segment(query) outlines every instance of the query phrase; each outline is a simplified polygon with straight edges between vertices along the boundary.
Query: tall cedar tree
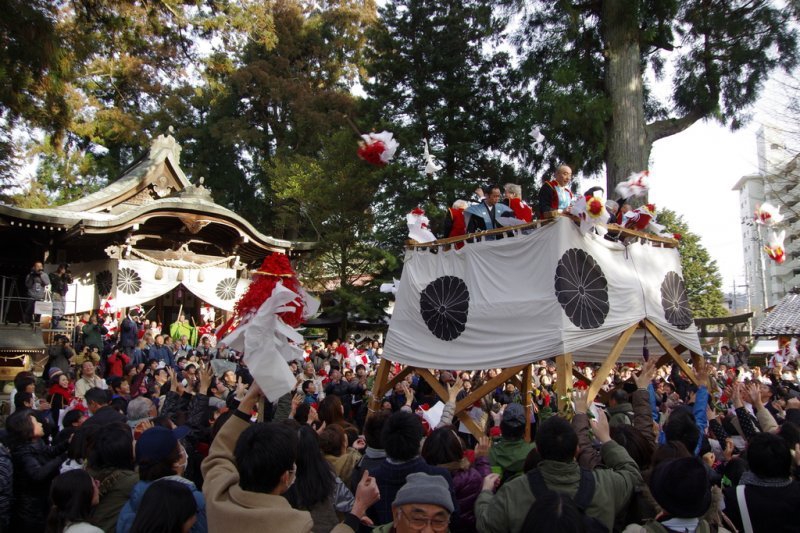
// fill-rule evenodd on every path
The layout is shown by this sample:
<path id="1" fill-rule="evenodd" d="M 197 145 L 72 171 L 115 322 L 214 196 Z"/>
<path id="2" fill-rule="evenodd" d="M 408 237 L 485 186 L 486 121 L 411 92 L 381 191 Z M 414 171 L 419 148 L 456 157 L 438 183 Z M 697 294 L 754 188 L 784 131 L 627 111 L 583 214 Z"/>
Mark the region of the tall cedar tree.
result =
<path id="1" fill-rule="evenodd" d="M 791 6 L 781 10 L 770 0 L 592 0 L 583 2 L 540 0 L 509 0 L 521 12 L 521 23 L 516 36 L 524 85 L 529 86 L 537 104 L 529 108 L 529 122 L 541 125 L 551 151 L 543 155 L 572 164 L 578 170 L 594 174 L 605 166 L 609 191 L 631 173 L 647 168 L 653 142 L 682 131 L 701 119 L 713 119 L 737 129 L 747 117 L 745 113 L 758 97 L 762 83 L 775 68 L 792 68 L 797 62 L 797 32 L 791 20 L 795 13 Z M 648 89 L 644 77 L 649 68 L 659 81 L 668 77 L 672 88 L 669 101 L 659 102 Z"/>
<path id="2" fill-rule="evenodd" d="M 371 113 L 362 121 L 361 129 L 390 129 L 402 145 L 397 162 L 382 172 L 381 199 L 376 207 L 380 226 L 389 232 L 388 241 L 398 245 L 406 237 L 404 214 L 419 205 L 425 208 L 435 227 L 439 214 L 456 199 L 470 197 L 477 186 L 490 183 L 518 182 L 524 186 L 526 195 L 533 193 L 532 181 L 504 162 L 501 154 L 509 149 L 511 132 L 516 114 L 513 85 L 508 77 L 509 56 L 496 47 L 503 27 L 493 16 L 493 2 L 477 0 L 401 0 L 387 3 L 380 10 L 380 22 L 370 34 L 370 47 L 367 53 L 367 77 L 364 82 Z M 428 139 L 431 151 L 443 168 L 433 177 L 423 174 L 423 139 Z"/>
<path id="3" fill-rule="evenodd" d="M 91 192 L 117 176 L 146 146 L 151 138 L 165 131 L 168 124 L 156 123 L 152 117 L 162 111 L 176 88 L 184 85 L 200 62 L 196 45 L 199 39 L 216 42 L 218 48 L 232 53 L 244 42 L 271 46 L 274 37 L 271 21 L 263 2 L 226 0 L 178 0 L 174 2 L 152 2 L 141 0 L 106 0 L 49 2 L 7 0 L 2 3 L 3 21 L 0 25 L 0 36 L 7 45 L 0 50 L 0 78 L 9 92 L 0 91 L 0 117 L 14 121 L 3 121 L 2 127 L 35 127 L 48 134 L 47 143 L 40 146 L 34 141 L 26 148 L 29 154 L 39 156 L 40 166 L 33 192 L 42 191 L 58 203 L 66 202 Z M 19 188 L 20 184 L 6 183 L 9 188 Z"/>

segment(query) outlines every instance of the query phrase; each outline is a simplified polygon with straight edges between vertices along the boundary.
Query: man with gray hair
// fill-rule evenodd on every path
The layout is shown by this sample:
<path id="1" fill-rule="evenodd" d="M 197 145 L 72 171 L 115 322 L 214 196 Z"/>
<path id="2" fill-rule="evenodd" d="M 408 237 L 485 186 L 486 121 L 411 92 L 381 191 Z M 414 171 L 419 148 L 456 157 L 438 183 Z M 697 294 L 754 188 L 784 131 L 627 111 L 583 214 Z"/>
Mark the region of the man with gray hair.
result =
<path id="1" fill-rule="evenodd" d="M 153 401 L 148 398 L 143 396 L 139 396 L 128 403 L 126 412 L 129 426 L 134 429 L 134 432 L 140 433 L 145 430 L 149 421 L 159 414 Z"/>
<path id="2" fill-rule="evenodd" d="M 503 202 L 509 206 L 514 212 L 514 217 L 525 222 L 532 222 L 533 214 L 532 208 L 522 199 L 522 190 L 520 185 L 512 183 L 508 183 L 504 185 L 505 197 Z"/>
<path id="3" fill-rule="evenodd" d="M 419 472 L 407 475 L 405 485 L 399 490 L 392 504 L 392 522 L 380 526 L 373 529 L 373 533 L 408 533 L 426 530 L 445 531 L 449 528 L 450 517 L 454 509 L 453 501 L 450 492 L 448 482 L 440 476 Z"/>
<path id="4" fill-rule="evenodd" d="M 465 214 L 469 204 L 464 200 L 459 199 L 454 202 L 451 208 L 448 209 L 445 216 L 443 235 L 444 238 L 455 237 L 465 235 L 469 215 Z M 464 244 L 459 242 L 455 247 L 460 248 Z"/>

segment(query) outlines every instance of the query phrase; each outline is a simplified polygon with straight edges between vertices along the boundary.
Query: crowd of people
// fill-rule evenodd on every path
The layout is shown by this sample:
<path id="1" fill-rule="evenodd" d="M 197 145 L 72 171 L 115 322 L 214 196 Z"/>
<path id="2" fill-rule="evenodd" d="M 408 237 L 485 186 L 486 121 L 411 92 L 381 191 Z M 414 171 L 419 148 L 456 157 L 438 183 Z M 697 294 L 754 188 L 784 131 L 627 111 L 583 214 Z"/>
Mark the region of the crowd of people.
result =
<path id="1" fill-rule="evenodd" d="M 138 316 L 127 316 L 115 336 L 92 330 L 97 321 L 89 318 L 75 347 L 65 336 L 52 347 L 44 375 L 18 373 L 0 450 L 0 531 L 139 532 L 181 531 L 392 532 L 426 531 L 483 532 L 656 531 L 798 531 L 793 511 L 800 503 L 800 485 L 795 476 L 800 457 L 800 389 L 795 352 L 787 348 L 763 365 L 752 364 L 744 345 L 694 367 L 696 382 L 674 365 L 658 366 L 655 359 L 616 366 L 608 376 L 595 376 L 597 365 L 579 363 L 570 398 L 556 397 L 557 368 L 551 360 L 534 363 L 532 392 L 524 397 L 513 379 L 486 393 L 464 411 L 481 431 L 476 437 L 456 415 L 456 404 L 503 370 L 436 370 L 444 397 L 413 371 L 381 398 L 370 397 L 383 348 L 378 340 L 308 341 L 304 359 L 289 363 L 297 381 L 293 391 L 280 398 L 264 398 L 239 355 L 205 334 L 194 345 L 186 338 L 152 333 Z M 586 383 L 601 378 L 601 405 L 587 399 Z M 429 416 L 441 401 L 440 417 Z M 393 364 L 389 378 L 404 369 Z"/>

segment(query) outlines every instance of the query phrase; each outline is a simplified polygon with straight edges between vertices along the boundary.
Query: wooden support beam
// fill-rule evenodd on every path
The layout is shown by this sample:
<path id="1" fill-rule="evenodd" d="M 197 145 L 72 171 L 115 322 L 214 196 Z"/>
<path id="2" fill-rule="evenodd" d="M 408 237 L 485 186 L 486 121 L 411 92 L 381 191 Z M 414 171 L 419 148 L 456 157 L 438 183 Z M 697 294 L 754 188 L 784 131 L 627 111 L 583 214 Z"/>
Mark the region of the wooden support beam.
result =
<path id="1" fill-rule="evenodd" d="M 389 372 L 392 363 L 386 358 L 382 358 L 379 364 L 375 379 L 373 386 L 372 395 L 369 403 L 367 416 L 369 417 L 370 414 L 377 411 L 380 407 L 383 396 L 387 389 L 385 388 Z"/>
<path id="2" fill-rule="evenodd" d="M 591 403 L 595 399 L 603 384 L 635 332 L 640 326 L 638 323 L 631 326 L 620 334 L 615 343 L 609 355 L 603 362 L 595 375 L 595 379 L 589 387 L 587 393 L 587 402 Z"/>
<path id="3" fill-rule="evenodd" d="M 556 388 L 558 407 L 559 412 L 563 411 L 565 406 L 564 398 L 566 398 L 568 392 L 572 387 L 572 372 L 571 372 L 573 363 L 571 352 L 556 356 L 556 369 L 557 373 Z"/>
<path id="4" fill-rule="evenodd" d="M 577 379 L 586 383 L 588 387 L 592 384 L 593 380 L 590 379 L 579 371 L 573 366 L 572 371 L 572 375 Z"/>
<path id="5" fill-rule="evenodd" d="M 486 395 L 500 385 L 524 369 L 524 366 L 505 368 L 500 374 L 488 380 L 479 387 L 471 392 L 468 396 L 457 402 L 455 409 L 457 413 L 463 411 L 477 401 L 482 399 Z"/>
<path id="6" fill-rule="evenodd" d="M 667 353 L 680 367 L 693 383 L 698 384 L 698 380 L 695 374 L 663 334 L 658 327 L 647 319 L 641 321 L 647 330 Z"/>
<path id="7" fill-rule="evenodd" d="M 466 426 L 466 427 L 475 438 L 478 439 L 486 434 L 484 432 L 478 425 L 469 415 L 468 411 L 461 411 L 456 414 L 462 424 Z"/>
<path id="8" fill-rule="evenodd" d="M 526 441 L 531 442 L 531 430 L 532 402 L 532 364 L 525 365 L 523 372 L 521 395 L 523 406 L 526 414 L 525 437 Z"/>
<path id="9" fill-rule="evenodd" d="M 405 379 L 408 375 L 414 371 L 414 367 L 406 366 L 396 375 L 386 383 L 382 389 L 381 396 L 385 395 L 388 392 L 393 389 L 396 384 Z"/>
<path id="10" fill-rule="evenodd" d="M 431 387 L 433 390 L 439 397 L 444 402 L 448 401 L 449 395 L 447 390 L 429 370 L 427 369 L 418 368 L 417 371 L 418 375 L 424 379 Z"/>
<path id="11" fill-rule="evenodd" d="M 510 377 L 508 381 L 509 381 L 517 387 L 517 389 L 521 391 L 523 387 L 523 381 L 516 375 Z"/>

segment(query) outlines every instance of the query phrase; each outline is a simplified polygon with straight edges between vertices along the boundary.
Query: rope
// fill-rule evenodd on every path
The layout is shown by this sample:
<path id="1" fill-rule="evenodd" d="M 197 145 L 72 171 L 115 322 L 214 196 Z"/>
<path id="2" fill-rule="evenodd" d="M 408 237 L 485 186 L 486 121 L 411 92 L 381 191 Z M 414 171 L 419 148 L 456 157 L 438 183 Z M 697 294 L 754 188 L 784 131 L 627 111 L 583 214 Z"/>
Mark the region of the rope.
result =
<path id="1" fill-rule="evenodd" d="M 0 359 L 1 359 L 5 361 L 19 360 L 23 360 L 28 357 L 28 355 L 10 356 L 6 356 L 0 355 Z"/>
<path id="2" fill-rule="evenodd" d="M 139 258 L 158 266 L 182 269 L 202 269 L 209 268 L 225 264 L 235 259 L 235 256 L 231 256 L 199 265 L 193 263 L 185 262 L 187 264 L 176 264 L 177 261 L 184 263 L 184 260 L 173 260 L 163 261 L 155 258 L 135 249 L 131 248 L 130 252 Z"/>

